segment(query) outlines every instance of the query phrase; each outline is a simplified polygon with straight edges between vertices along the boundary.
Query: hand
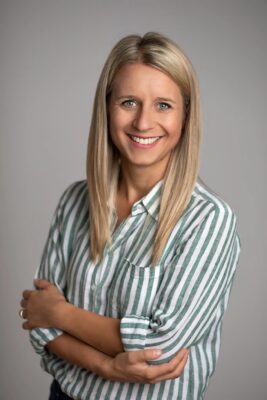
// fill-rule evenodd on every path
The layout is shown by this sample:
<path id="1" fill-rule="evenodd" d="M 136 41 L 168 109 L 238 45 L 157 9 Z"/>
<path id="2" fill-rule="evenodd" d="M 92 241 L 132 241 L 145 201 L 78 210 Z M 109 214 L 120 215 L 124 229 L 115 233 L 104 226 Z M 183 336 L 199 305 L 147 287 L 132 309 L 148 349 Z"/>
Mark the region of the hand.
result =
<path id="1" fill-rule="evenodd" d="M 115 358 L 108 358 L 104 376 L 102 370 L 99 374 L 105 378 L 112 381 L 127 382 L 132 382 L 154 384 L 161 381 L 178 378 L 182 374 L 188 358 L 189 353 L 189 349 L 181 349 L 171 361 L 167 363 L 159 365 L 149 365 L 147 361 L 156 359 L 160 356 L 161 352 L 155 349 L 148 349 L 145 350 L 126 352 L 118 354 Z"/>
<path id="2" fill-rule="evenodd" d="M 31 329 L 37 327 L 49 328 L 50 327 L 56 327 L 55 318 L 56 315 L 62 307 L 62 305 L 67 304 L 66 299 L 58 289 L 47 280 L 35 280 L 34 283 L 36 288 L 41 290 L 25 290 L 22 295 L 23 295 L 20 305 L 24 308 L 23 316 L 26 320 L 22 326 L 25 329 Z"/>

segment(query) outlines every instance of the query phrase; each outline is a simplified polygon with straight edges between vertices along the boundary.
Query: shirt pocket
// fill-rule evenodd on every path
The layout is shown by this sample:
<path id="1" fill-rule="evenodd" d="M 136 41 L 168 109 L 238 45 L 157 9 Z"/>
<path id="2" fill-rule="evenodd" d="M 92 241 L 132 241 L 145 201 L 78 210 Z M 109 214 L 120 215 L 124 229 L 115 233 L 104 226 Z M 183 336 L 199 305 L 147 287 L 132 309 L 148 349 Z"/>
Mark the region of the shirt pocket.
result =
<path id="1" fill-rule="evenodd" d="M 153 266 L 138 264 L 132 262 L 128 258 L 124 258 L 119 268 L 114 274 L 108 293 L 108 305 L 112 310 L 112 314 L 114 317 L 121 318 L 126 315 L 132 315 L 148 317 L 151 313 L 153 302 L 161 282 L 164 272 L 164 265 L 160 264 Z"/>

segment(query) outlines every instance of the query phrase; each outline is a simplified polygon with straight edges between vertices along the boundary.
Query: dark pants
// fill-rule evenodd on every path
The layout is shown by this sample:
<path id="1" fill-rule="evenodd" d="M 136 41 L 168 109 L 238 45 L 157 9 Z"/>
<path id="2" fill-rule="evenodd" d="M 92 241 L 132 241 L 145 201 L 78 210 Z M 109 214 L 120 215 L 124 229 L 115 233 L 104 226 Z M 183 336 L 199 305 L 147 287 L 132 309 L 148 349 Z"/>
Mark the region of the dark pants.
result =
<path id="1" fill-rule="evenodd" d="M 72 400 L 68 395 L 62 392 L 60 386 L 56 380 L 53 380 L 53 381 L 50 388 L 50 395 L 49 400 Z"/>

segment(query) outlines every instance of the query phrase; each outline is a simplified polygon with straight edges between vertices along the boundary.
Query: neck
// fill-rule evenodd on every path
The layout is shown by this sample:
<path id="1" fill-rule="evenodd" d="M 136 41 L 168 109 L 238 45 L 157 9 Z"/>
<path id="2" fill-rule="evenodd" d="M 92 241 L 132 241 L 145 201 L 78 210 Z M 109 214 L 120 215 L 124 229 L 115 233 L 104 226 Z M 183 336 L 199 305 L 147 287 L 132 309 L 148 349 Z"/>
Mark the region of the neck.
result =
<path id="1" fill-rule="evenodd" d="M 130 166 L 130 168 L 121 161 L 121 169 L 119 185 L 119 191 L 120 195 L 124 197 L 128 204 L 133 204 L 139 200 L 143 197 L 151 190 L 153 186 L 163 178 L 164 174 L 161 169 L 160 173 L 155 169 L 151 168 L 151 166 L 148 167 Z"/>

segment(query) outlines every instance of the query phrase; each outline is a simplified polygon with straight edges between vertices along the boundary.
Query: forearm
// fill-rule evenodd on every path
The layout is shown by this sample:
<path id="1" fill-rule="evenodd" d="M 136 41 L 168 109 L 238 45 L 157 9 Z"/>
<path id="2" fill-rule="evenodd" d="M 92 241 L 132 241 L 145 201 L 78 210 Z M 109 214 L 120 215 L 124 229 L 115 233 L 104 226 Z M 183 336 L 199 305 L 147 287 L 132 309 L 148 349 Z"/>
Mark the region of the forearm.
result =
<path id="1" fill-rule="evenodd" d="M 55 326 L 72 336 L 88 344 L 98 350 L 108 355 L 113 356 L 124 351 L 120 334 L 120 320 L 118 319 L 105 317 L 97 314 L 74 306 L 66 302 L 55 315 Z"/>
<path id="2" fill-rule="evenodd" d="M 69 335 L 64 333 L 64 334 L 49 342 L 47 346 L 48 351 L 67 361 L 71 363 L 79 366 L 97 374 L 103 376 L 105 376 L 106 367 L 110 358 L 110 357 L 97 350 L 77 339 Z"/>
<path id="3" fill-rule="evenodd" d="M 67 334 L 63 334 L 47 344 L 48 351 L 71 363 L 86 369 L 102 377 L 107 380 L 121 382 L 133 382 L 153 384 L 165 380 L 174 379 L 181 375 L 187 360 L 188 352 L 184 350 L 176 355 L 170 363 L 158 366 L 150 366 L 147 362 L 158 357 L 159 353 L 154 350 L 148 350 L 124 353 L 121 353 L 114 358 L 110 357 Z"/>

